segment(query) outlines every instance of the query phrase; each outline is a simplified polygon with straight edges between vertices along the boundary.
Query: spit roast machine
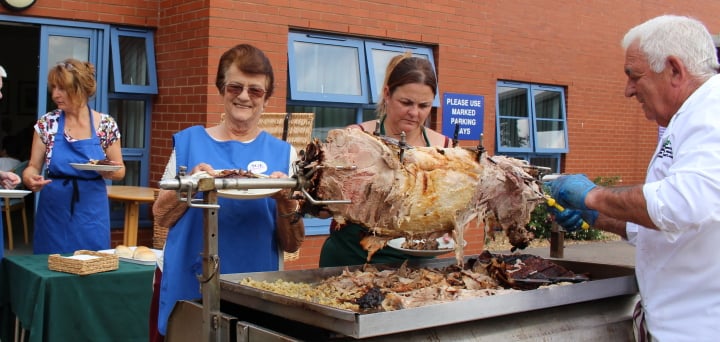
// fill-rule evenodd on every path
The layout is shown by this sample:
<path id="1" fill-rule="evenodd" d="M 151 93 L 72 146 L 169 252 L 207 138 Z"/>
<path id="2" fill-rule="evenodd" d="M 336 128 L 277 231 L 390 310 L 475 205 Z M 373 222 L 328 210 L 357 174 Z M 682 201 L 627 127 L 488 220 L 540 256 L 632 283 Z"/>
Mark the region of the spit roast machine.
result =
<path id="1" fill-rule="evenodd" d="M 385 312 L 361 313 L 339 309 L 239 284 L 241 280 L 248 277 L 260 281 L 286 281 L 316 283 L 328 277 L 340 274 L 345 267 L 334 267 L 305 270 L 227 274 L 219 275 L 217 204 L 217 191 L 224 189 L 294 189 L 312 204 L 321 205 L 331 202 L 314 200 L 304 187 L 307 174 L 298 171 L 292 178 L 277 179 L 261 178 L 222 178 L 186 176 L 182 170 L 176 179 L 159 182 L 162 189 L 175 190 L 193 207 L 205 210 L 204 230 L 203 273 L 200 277 L 202 301 L 182 301 L 177 303 L 169 319 L 167 337 L 168 341 L 311 341 L 326 340 L 337 341 L 352 340 L 387 341 L 406 340 L 461 341 L 541 340 L 584 341 L 632 340 L 632 313 L 638 291 L 632 267 L 560 260 L 554 262 L 576 273 L 590 274 L 590 281 L 568 285 L 548 287 Z M 454 258 L 416 261 L 411 266 L 437 268 L 457 262 Z M 192 199 L 197 192 L 203 192 L 203 199 Z M 340 198 L 333 203 L 348 203 Z"/>

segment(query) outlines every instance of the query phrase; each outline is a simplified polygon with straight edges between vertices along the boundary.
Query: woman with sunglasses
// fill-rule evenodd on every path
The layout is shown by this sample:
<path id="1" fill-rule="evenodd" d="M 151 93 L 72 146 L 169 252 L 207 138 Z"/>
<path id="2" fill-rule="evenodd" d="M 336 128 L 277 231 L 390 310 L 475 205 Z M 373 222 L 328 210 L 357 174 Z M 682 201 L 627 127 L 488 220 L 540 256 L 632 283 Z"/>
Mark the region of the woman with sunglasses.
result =
<path id="1" fill-rule="evenodd" d="M 353 127 L 369 132 L 378 132 L 382 135 L 399 140 L 402 133 L 406 134 L 406 142 L 412 146 L 426 146 L 447 147 L 451 146 L 451 140 L 443 135 L 424 126 L 430 114 L 437 89 L 437 80 L 431 63 L 426 59 L 414 57 L 407 53 L 393 58 L 388 65 L 380 103 L 377 108 L 379 120 L 367 121 Z M 330 235 L 323 244 L 320 256 L 319 267 L 341 266 L 363 264 L 367 262 L 368 252 L 362 248 L 360 241 L 371 233 L 365 227 L 352 223 L 341 226 L 333 220 Z M 385 263 L 400 262 L 413 257 L 390 248 L 386 247 L 374 253 L 370 262 L 375 263 Z"/>
<path id="2" fill-rule="evenodd" d="M 182 130 L 173 136 L 174 148 L 162 179 L 173 179 L 182 165 L 191 168 L 189 174 L 204 172 L 214 176 L 218 170 L 240 169 L 276 178 L 287 177 L 292 171 L 291 165 L 297 158 L 297 151 L 289 144 L 258 128 L 260 117 L 274 89 L 274 78 L 272 66 L 263 52 L 252 45 L 240 44 L 225 52 L 220 59 L 216 79 L 216 86 L 222 99 L 225 110 L 220 124 L 211 127 L 195 126 Z M 220 273 L 261 272 L 278 270 L 283 260 L 282 251 L 295 252 L 304 239 L 304 222 L 296 216 L 297 201 L 290 198 L 288 188 L 263 198 L 238 200 L 219 197 L 218 202 L 221 208 L 218 212 L 218 235 L 220 263 Z M 169 227 L 163 260 L 157 264 L 155 297 L 159 294 L 159 307 L 154 299 L 151 309 L 151 340 L 161 340 L 166 335 L 168 318 L 176 301 L 201 299 L 200 286 L 197 275 L 202 273 L 201 253 L 203 249 L 203 210 L 192 209 L 183 211 L 186 207 L 178 202 L 176 191 L 162 189 L 152 209 L 157 223 Z M 162 278 L 157 289 L 158 278 Z M 158 316 L 153 312 L 159 308 Z"/>
<path id="3" fill-rule="evenodd" d="M 22 175 L 25 186 L 31 191 L 40 192 L 34 226 L 33 248 L 34 254 L 71 253 L 80 249 L 101 250 L 110 248 L 110 231 L 109 206 L 105 180 L 122 180 L 126 174 L 121 151 L 120 134 L 117 123 L 110 115 L 97 112 L 90 107 L 88 99 L 96 93 L 95 67 L 90 63 L 72 59 L 68 59 L 49 69 L 48 86 L 57 109 L 42 116 L 35 125 L 31 154 L 28 165 Z M 78 170 L 70 164 L 87 164 L 92 160 L 106 160 L 111 164 L 120 166 L 116 171 Z M 44 163 L 46 170 L 45 176 L 41 172 Z"/>

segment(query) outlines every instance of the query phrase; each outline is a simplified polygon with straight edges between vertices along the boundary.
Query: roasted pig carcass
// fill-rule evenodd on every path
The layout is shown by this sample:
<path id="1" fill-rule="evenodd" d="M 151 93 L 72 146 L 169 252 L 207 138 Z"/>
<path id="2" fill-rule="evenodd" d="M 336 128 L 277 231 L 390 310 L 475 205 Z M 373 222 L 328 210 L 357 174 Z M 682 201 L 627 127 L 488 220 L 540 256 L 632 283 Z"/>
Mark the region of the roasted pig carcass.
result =
<path id="1" fill-rule="evenodd" d="M 349 222 L 358 223 L 368 228 L 372 235 L 365 237 L 361 243 L 368 252 L 368 260 L 391 239 L 401 237 L 408 239 L 427 239 L 436 238 L 448 233 L 455 239 L 455 252 L 459 262 L 463 260 L 462 247 L 464 228 L 476 218 L 484 222 L 486 230 L 502 227 L 514 247 L 525 248 L 533 236 L 525 228 L 535 206 L 543 200 L 538 182 L 524 170 L 525 163 L 521 160 L 500 156 L 489 157 L 461 147 L 451 148 L 421 147 L 403 148 L 387 139 L 353 128 L 331 130 L 325 142 L 315 141 L 308 145 L 299 164 L 303 173 L 309 175 L 307 190 L 315 199 L 326 200 L 349 199 L 352 204 L 329 204 L 326 208 L 340 225 Z M 302 211 L 313 213 L 317 208 L 305 201 Z"/>

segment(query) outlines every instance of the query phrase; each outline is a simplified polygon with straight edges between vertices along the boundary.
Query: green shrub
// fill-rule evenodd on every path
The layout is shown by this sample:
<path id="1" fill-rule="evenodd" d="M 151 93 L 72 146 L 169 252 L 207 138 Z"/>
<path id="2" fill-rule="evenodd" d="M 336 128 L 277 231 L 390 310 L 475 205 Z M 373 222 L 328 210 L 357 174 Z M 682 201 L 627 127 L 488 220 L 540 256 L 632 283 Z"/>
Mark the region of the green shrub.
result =
<path id="1" fill-rule="evenodd" d="M 537 239 L 546 239 L 550 237 L 552 226 L 552 221 L 549 214 L 547 205 L 544 203 L 537 206 L 531 214 L 531 219 L 527 226 L 528 230 L 532 231 Z M 601 230 L 590 227 L 588 230 L 579 229 L 574 232 L 566 233 L 565 237 L 569 239 L 580 240 L 597 240 L 602 238 L 603 234 Z M 622 180 L 619 176 L 600 176 L 593 179 L 593 183 L 603 186 L 613 186 Z M 549 193 L 549 189 L 544 189 L 546 193 Z"/>

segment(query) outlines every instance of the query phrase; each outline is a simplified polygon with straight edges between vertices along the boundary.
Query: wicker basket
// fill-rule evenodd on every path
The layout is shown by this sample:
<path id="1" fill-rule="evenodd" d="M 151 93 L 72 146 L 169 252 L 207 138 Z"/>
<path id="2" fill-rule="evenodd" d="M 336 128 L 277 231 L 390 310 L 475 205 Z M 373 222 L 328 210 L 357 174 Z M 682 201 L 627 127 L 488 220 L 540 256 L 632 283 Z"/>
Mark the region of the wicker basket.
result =
<path id="1" fill-rule="evenodd" d="M 152 240 L 154 249 L 158 249 L 162 250 L 164 247 L 168 232 L 169 229 L 167 227 L 163 227 L 155 222 L 153 224 L 153 236 Z"/>
<path id="2" fill-rule="evenodd" d="M 262 113 L 258 126 L 279 139 L 286 140 L 299 152 L 306 149 L 311 140 L 314 121 L 314 113 Z M 293 261 L 299 259 L 300 250 L 293 253 L 283 252 L 283 257 L 284 261 Z"/>
<path id="3" fill-rule="evenodd" d="M 299 259 L 300 255 L 300 249 L 299 249 L 296 251 L 291 253 L 287 252 L 283 252 L 283 257 L 284 261 L 294 261 Z"/>
<path id="4" fill-rule="evenodd" d="M 85 255 L 96 256 L 97 258 L 83 260 L 64 257 L 58 254 L 51 254 L 48 258 L 48 266 L 50 270 L 81 275 L 85 275 L 115 270 L 119 268 L 119 259 L 117 255 L 86 250 L 78 250 L 72 255 Z"/>
<path id="5" fill-rule="evenodd" d="M 305 150 L 308 144 L 311 140 L 314 120 L 314 113 L 263 113 L 257 126 L 278 138 L 286 141 L 293 145 L 297 151 Z M 286 117 L 288 121 L 286 125 Z"/>

